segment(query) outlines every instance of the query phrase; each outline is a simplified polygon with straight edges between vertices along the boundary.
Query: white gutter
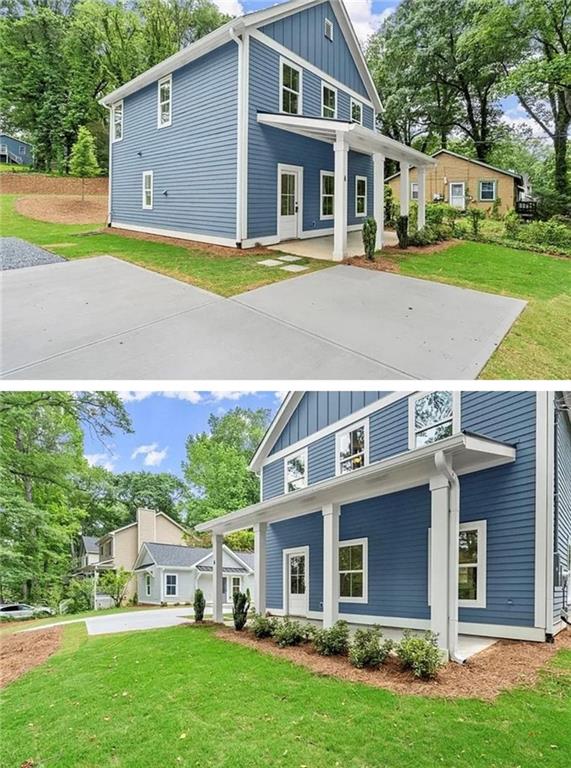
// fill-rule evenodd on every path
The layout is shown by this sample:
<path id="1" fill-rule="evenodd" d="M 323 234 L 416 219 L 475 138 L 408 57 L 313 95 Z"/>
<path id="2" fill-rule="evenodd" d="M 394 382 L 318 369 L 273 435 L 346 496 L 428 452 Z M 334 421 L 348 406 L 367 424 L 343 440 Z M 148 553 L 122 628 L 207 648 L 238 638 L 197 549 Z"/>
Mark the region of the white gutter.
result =
<path id="1" fill-rule="evenodd" d="M 110 228 L 112 221 L 112 152 L 113 148 L 112 133 L 113 128 L 112 123 L 113 116 L 112 113 L 113 106 L 105 104 L 104 105 L 108 112 L 109 118 L 108 128 L 109 134 L 108 140 L 109 144 L 108 159 L 108 209 L 107 224 Z"/>

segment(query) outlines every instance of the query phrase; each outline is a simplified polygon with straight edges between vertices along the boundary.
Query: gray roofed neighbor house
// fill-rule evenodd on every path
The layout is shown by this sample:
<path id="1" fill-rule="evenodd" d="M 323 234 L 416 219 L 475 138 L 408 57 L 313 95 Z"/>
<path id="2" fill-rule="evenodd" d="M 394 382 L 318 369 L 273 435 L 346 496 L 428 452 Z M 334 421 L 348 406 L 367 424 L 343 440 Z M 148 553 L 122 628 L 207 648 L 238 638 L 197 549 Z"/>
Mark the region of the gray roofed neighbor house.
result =
<path id="1" fill-rule="evenodd" d="M 82 535 L 81 538 L 86 552 L 88 553 L 95 554 L 99 552 L 98 537 Z"/>
<path id="2" fill-rule="evenodd" d="M 198 563 L 212 554 L 212 550 L 208 548 L 194 547 L 190 547 L 182 545 L 177 545 L 163 544 L 151 542 L 145 542 L 144 544 L 157 566 L 188 568 Z M 235 555 L 245 562 L 249 567 L 253 569 L 254 561 L 254 557 L 252 553 L 247 553 L 237 552 Z M 246 569 L 238 567 L 236 568 L 224 568 L 225 571 L 238 572 L 246 572 Z M 203 565 L 198 568 L 203 571 L 212 571 L 212 565 Z M 146 563 L 135 570 L 140 570 L 150 566 L 153 563 Z"/>

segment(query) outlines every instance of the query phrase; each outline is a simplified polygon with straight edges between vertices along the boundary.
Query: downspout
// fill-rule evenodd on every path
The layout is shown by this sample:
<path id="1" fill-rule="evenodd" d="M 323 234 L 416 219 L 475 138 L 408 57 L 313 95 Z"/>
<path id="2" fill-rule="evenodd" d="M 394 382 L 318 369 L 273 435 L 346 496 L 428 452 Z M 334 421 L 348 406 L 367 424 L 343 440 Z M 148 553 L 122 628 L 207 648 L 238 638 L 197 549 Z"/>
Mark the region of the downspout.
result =
<path id="1" fill-rule="evenodd" d="M 237 33 L 234 27 L 229 28 L 229 36 L 238 45 L 238 92 L 237 96 L 238 100 L 237 117 L 237 155 L 236 178 L 236 247 L 241 248 L 243 239 L 241 185 L 243 169 L 243 150 L 241 138 L 241 131 L 245 106 L 243 96 L 243 79 L 245 75 L 244 70 L 243 58 L 244 44 L 242 39 Z"/>
<path id="2" fill-rule="evenodd" d="M 450 660 L 463 665 L 465 659 L 458 655 L 458 571 L 459 567 L 458 560 L 458 551 L 460 507 L 460 485 L 458 477 L 449 464 L 443 451 L 438 451 L 435 456 L 435 465 L 438 472 L 445 476 L 450 483 L 449 500 L 449 535 L 448 539 L 449 549 L 448 607 L 449 649 Z"/>

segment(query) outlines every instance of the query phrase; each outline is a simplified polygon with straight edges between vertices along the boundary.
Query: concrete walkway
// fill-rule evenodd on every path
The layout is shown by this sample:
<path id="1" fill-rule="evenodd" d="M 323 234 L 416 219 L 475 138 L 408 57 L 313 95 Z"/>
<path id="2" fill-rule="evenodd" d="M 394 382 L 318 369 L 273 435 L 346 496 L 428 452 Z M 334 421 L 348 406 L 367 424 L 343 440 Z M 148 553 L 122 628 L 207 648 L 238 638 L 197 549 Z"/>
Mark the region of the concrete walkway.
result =
<path id="1" fill-rule="evenodd" d="M 264 287 L 227 299 L 112 257 L 106 256 L 1 272 L 1 341 L 0 377 L 8 379 L 94 379 L 98 380 L 159 379 L 263 379 L 464 379 L 475 378 L 524 307 L 523 301 L 396 275 L 340 265 Z"/>
<path id="2" fill-rule="evenodd" d="M 74 619 L 66 621 L 56 621 L 46 624 L 21 630 L 23 632 L 31 632 L 69 624 L 85 622 L 88 634 L 93 635 L 107 634 L 172 627 L 184 623 L 194 615 L 193 607 L 185 606 L 173 608 L 163 608 L 154 610 L 126 611 L 103 615 Z"/>
<path id="3" fill-rule="evenodd" d="M 312 258 L 324 260 L 332 260 L 334 244 L 334 240 L 333 235 L 320 237 L 294 240 L 283 242 L 277 245 L 268 247 L 272 250 L 307 258 Z M 361 231 L 348 232 L 347 245 L 347 257 L 362 256 L 364 251 Z M 384 236 L 384 245 L 398 245 L 398 239 L 395 232 L 389 231 L 385 231 Z"/>

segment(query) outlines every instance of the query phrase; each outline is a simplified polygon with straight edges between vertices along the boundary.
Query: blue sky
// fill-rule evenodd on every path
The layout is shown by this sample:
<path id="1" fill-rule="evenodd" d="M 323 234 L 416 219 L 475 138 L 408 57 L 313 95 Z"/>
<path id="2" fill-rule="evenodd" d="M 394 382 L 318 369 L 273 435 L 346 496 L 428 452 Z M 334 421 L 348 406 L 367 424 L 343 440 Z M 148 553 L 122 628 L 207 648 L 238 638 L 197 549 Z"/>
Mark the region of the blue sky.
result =
<path id="1" fill-rule="evenodd" d="M 167 472 L 181 476 L 181 463 L 185 458 L 185 443 L 188 435 L 208 431 L 208 419 L 211 413 L 221 415 L 238 405 L 247 408 L 269 408 L 274 415 L 286 392 L 206 392 L 178 391 L 173 392 L 125 392 L 120 394 L 132 421 L 134 432 L 128 435 L 118 433 L 104 444 L 92 435 L 86 433 L 84 453 L 90 464 L 104 467 L 115 472 L 136 471 Z"/>

